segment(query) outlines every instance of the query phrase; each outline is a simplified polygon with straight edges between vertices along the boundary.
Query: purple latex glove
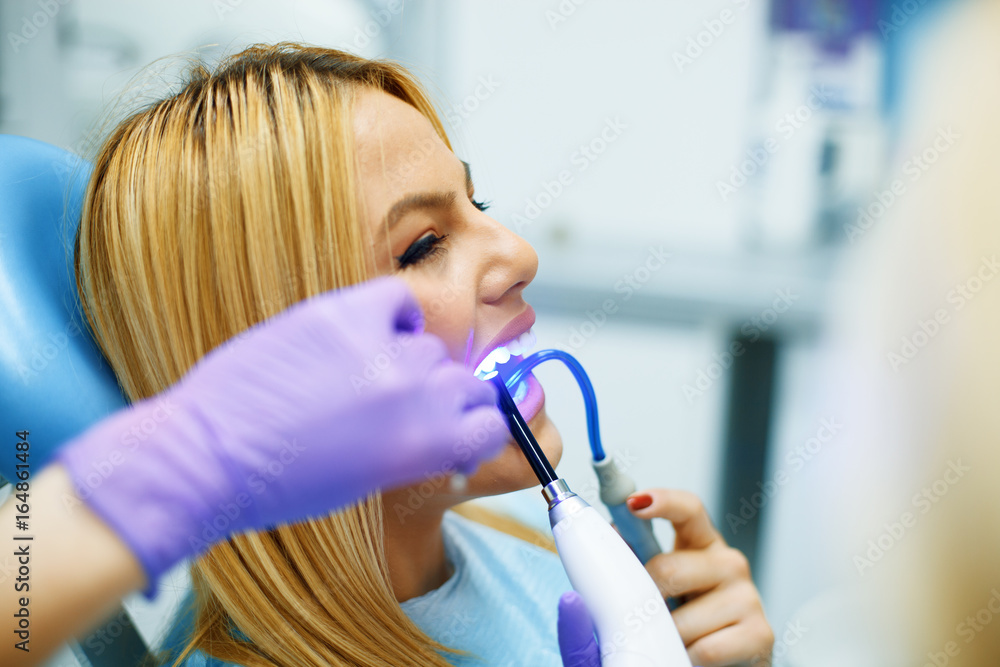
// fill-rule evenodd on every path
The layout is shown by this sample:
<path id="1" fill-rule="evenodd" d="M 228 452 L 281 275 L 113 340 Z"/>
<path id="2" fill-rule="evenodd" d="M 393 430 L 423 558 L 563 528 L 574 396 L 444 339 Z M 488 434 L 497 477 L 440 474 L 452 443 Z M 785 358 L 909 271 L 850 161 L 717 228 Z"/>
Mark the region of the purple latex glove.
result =
<path id="1" fill-rule="evenodd" d="M 594 634 L 595 630 L 589 613 L 581 596 L 574 591 L 568 591 L 560 597 L 558 611 L 558 639 L 564 667 L 601 667 L 600 651 Z"/>
<path id="2" fill-rule="evenodd" d="M 394 278 L 383 278 L 305 300 L 219 346 L 204 357 L 173 387 L 101 421 L 63 447 L 56 457 L 69 472 L 80 497 L 121 536 L 139 558 L 149 579 L 148 598 L 154 594 L 156 578 L 177 562 L 234 533 L 322 515 L 359 500 L 377 488 L 397 486 L 454 471 L 471 472 L 479 462 L 497 454 L 508 434 L 495 403 L 497 390 L 448 358 L 443 341 L 423 332 L 420 308 L 404 282 Z"/>

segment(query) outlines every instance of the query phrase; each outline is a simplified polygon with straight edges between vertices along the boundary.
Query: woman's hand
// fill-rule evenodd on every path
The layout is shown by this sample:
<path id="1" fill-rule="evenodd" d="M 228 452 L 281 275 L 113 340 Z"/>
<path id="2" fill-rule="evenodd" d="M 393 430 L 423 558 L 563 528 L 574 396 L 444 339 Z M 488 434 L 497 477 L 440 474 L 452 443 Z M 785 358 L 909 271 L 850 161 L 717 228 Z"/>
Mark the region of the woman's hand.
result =
<path id="1" fill-rule="evenodd" d="M 685 604 L 671 613 L 693 664 L 708 667 L 746 663 L 754 665 L 769 665 L 774 636 L 763 610 L 758 592 L 751 579 L 748 561 L 741 552 L 728 546 L 711 522 L 700 500 L 689 492 L 656 488 L 632 494 L 627 501 L 630 510 L 641 519 L 663 518 L 673 522 L 676 534 L 674 551 L 654 556 L 645 566 L 665 597 L 683 597 Z"/>

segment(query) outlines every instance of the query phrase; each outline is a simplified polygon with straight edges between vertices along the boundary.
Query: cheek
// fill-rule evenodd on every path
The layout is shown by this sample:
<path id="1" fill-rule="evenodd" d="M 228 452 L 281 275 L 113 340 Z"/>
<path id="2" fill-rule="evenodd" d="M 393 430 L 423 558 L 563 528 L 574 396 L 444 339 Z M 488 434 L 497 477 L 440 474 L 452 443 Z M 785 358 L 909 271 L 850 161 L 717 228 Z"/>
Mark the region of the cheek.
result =
<path id="1" fill-rule="evenodd" d="M 407 281 L 414 291 L 425 317 L 425 331 L 441 338 L 446 345 L 453 360 L 465 363 L 475 325 L 475 302 L 473 298 L 447 283 L 417 280 L 412 279 Z"/>

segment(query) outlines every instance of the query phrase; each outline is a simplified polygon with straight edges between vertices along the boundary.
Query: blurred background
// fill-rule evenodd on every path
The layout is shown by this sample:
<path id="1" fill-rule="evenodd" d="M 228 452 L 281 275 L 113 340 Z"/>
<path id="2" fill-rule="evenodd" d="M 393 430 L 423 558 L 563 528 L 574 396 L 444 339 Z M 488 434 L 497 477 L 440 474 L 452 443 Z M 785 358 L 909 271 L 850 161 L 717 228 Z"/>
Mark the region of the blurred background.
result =
<path id="1" fill-rule="evenodd" d="M 841 264 L 866 234 L 951 145 L 932 134 L 903 155 L 899 134 L 908 47 L 950 4 L 919 0 L 890 3 L 860 0 L 546 1 L 175 0 L 171 2 L 94 0 L 4 0 L 0 7 L 0 132 L 37 138 L 88 156 L 110 121 L 129 107 L 165 95 L 192 58 L 211 62 L 250 43 L 294 40 L 400 61 L 432 90 L 458 155 L 471 163 L 479 197 L 492 202 L 491 215 L 532 242 L 540 257 L 539 275 L 526 294 L 538 313 L 538 346 L 572 351 L 589 371 L 600 402 L 604 442 L 641 486 L 690 489 L 702 498 L 722 535 L 747 555 L 777 637 L 776 661 L 794 665 L 802 639 L 801 609 L 830 585 L 821 562 L 802 556 L 805 544 L 820 554 L 829 537 L 808 493 L 850 425 L 828 395 L 825 341 Z M 559 471 L 589 500 L 596 501 L 580 394 L 564 368 L 538 369 L 567 450 Z M 182 571 L 169 583 L 179 592 L 152 605 L 137 597 L 126 603 L 146 641 L 155 646 L 168 609 L 186 585 Z M 544 529 L 547 519 L 537 489 L 489 501 Z M 82 650 L 66 648 L 51 664 L 76 664 Z M 656 527 L 668 545 L 670 528 Z"/>

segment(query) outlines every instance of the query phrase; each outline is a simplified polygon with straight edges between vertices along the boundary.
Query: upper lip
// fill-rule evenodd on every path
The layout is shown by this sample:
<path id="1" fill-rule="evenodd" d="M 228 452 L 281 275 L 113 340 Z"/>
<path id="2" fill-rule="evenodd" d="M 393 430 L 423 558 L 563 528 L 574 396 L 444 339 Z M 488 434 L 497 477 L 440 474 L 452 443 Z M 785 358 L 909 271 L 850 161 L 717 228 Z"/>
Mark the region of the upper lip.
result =
<path id="1" fill-rule="evenodd" d="M 535 322 L 536 316 L 532 307 L 528 305 L 525 310 L 506 324 L 484 347 L 480 349 L 473 361 L 472 370 L 476 369 L 494 349 L 511 341 L 531 329 Z"/>

